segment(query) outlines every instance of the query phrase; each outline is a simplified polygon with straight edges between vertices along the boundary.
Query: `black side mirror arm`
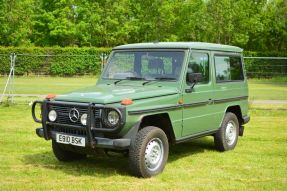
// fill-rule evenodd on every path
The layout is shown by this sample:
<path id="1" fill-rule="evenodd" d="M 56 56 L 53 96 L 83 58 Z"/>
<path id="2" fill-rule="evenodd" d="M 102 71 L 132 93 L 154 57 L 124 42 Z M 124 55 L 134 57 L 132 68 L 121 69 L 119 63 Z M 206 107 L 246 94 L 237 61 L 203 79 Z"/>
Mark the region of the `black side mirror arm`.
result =
<path id="1" fill-rule="evenodd" d="M 190 93 L 192 92 L 194 87 L 197 83 L 201 81 L 202 77 L 202 74 L 200 73 L 187 73 L 187 83 L 190 83 L 191 85 L 191 87 L 185 90 L 186 93 Z"/>
<path id="2" fill-rule="evenodd" d="M 197 81 L 195 81 L 191 84 L 190 88 L 186 89 L 185 90 L 186 93 L 192 93 L 194 87 L 197 83 Z"/>

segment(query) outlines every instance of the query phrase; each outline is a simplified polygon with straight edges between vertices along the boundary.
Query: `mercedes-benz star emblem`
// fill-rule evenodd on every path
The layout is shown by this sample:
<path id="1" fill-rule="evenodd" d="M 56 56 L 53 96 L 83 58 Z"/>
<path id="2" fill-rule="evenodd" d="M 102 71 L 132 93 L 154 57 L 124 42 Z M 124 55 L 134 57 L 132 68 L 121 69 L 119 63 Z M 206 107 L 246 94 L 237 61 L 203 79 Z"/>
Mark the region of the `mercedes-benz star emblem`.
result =
<path id="1" fill-rule="evenodd" d="M 72 108 L 69 113 L 69 117 L 72 122 L 77 122 L 78 121 L 80 116 L 79 112 L 76 108 Z"/>

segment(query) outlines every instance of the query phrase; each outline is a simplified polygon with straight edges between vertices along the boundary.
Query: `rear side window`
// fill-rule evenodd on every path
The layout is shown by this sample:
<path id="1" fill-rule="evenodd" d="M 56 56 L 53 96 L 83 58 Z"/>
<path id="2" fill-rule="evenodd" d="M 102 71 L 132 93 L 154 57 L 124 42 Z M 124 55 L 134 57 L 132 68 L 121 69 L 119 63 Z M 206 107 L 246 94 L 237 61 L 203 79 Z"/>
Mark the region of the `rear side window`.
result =
<path id="1" fill-rule="evenodd" d="M 241 57 L 237 56 L 223 56 L 219 55 L 221 56 L 215 56 L 215 63 L 216 81 L 218 82 L 235 81 L 244 80 L 243 71 L 242 66 Z"/>

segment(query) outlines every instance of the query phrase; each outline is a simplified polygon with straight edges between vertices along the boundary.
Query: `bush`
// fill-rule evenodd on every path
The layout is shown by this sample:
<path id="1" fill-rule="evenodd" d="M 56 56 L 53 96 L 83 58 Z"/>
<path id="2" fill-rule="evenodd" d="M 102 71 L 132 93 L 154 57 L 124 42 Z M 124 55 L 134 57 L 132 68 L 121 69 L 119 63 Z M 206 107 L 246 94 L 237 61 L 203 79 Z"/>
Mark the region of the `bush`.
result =
<path id="1" fill-rule="evenodd" d="M 245 59 L 245 67 L 247 74 L 248 78 L 265 78 L 282 77 L 287 75 L 287 59 L 267 59 L 249 58 L 250 59 Z M 267 52 L 259 52 L 245 51 L 244 54 L 245 57 L 285 57 L 287 58 L 287 52 L 277 52 L 273 51 Z"/>
<path id="2" fill-rule="evenodd" d="M 9 73 L 10 63 L 10 54 L 14 53 L 16 54 L 15 71 L 15 75 L 29 75 L 34 74 L 49 75 L 70 76 L 74 75 L 95 74 L 99 74 L 101 67 L 101 61 L 100 57 L 103 53 L 107 55 L 111 50 L 110 48 L 77 48 L 69 47 L 65 48 L 53 47 L 46 48 L 34 47 L 29 48 L 13 47 L 0 47 L 0 74 L 4 75 Z"/>

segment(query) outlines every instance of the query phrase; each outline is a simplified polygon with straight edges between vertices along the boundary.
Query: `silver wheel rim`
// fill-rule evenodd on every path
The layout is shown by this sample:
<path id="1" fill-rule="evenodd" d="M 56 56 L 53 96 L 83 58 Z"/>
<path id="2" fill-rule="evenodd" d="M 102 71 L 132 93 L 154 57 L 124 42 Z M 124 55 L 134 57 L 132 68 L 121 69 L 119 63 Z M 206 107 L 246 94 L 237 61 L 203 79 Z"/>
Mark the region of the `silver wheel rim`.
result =
<path id="1" fill-rule="evenodd" d="M 233 121 L 229 121 L 227 124 L 225 134 L 225 138 L 226 142 L 229 146 L 234 144 L 234 143 L 236 139 L 236 126 L 234 122 Z"/>
<path id="2" fill-rule="evenodd" d="M 145 151 L 145 164 L 148 170 L 149 169 L 151 171 L 155 171 L 159 168 L 162 163 L 164 154 L 163 144 L 161 140 L 159 138 L 155 138 L 151 140 L 150 141 L 147 145 Z"/>

